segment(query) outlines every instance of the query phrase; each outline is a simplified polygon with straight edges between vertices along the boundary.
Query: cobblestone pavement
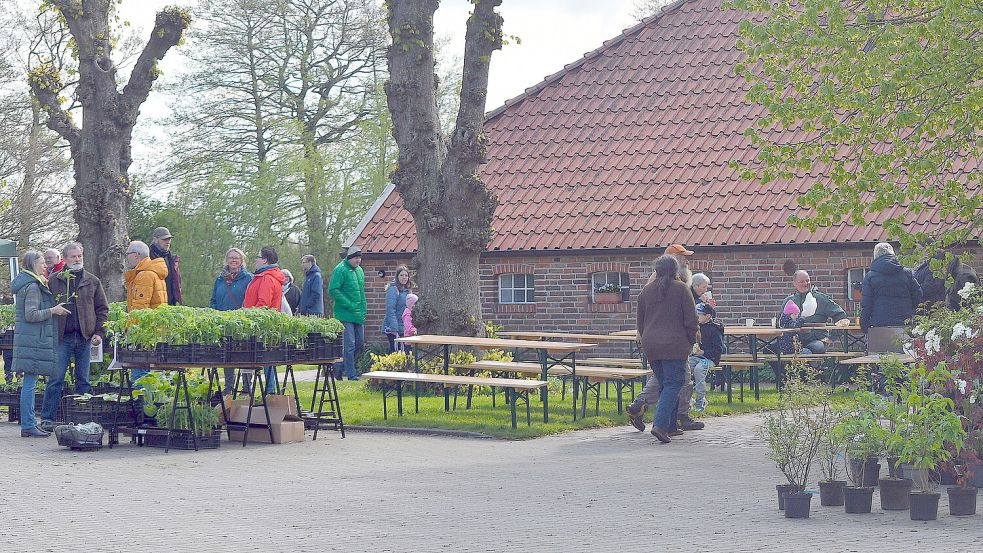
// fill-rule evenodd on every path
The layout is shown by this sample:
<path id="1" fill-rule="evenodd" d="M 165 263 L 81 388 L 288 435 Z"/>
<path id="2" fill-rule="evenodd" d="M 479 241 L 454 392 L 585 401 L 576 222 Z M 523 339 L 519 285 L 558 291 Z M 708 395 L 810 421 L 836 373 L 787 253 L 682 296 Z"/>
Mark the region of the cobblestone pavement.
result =
<path id="1" fill-rule="evenodd" d="M 331 431 L 315 442 L 275 446 L 252 444 L 245 449 L 225 442 L 220 450 L 170 453 L 128 445 L 89 453 L 75 453 L 56 446 L 54 439 L 20 439 L 15 424 L 0 424 L 0 513 L 0 552 L 69 551 L 118 552 L 276 551 L 407 552 L 453 551 L 634 552 L 944 551 L 948 553 L 983 551 L 983 516 L 950 517 L 944 492 L 938 522 L 911 522 L 907 512 L 880 512 L 876 495 L 873 515 L 844 515 L 842 508 L 820 507 L 815 497 L 811 520 L 786 520 L 777 509 L 774 485 L 781 480 L 753 433 L 754 415 L 711 420 L 703 432 L 690 432 L 668 445 L 660 445 L 648 434 L 624 427 L 578 432 L 526 442 L 353 432 L 344 440 Z"/>

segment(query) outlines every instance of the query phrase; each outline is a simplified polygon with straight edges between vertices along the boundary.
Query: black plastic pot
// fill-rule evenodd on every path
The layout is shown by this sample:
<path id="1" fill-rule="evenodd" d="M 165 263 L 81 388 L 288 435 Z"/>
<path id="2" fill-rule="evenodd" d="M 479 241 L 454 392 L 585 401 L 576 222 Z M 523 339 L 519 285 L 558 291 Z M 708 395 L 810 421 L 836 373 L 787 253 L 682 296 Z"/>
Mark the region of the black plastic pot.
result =
<path id="1" fill-rule="evenodd" d="M 976 511 L 978 487 L 953 487 L 947 489 L 949 501 L 949 509 L 950 515 L 957 516 L 964 516 L 975 515 Z"/>
<path id="2" fill-rule="evenodd" d="M 846 485 L 845 481 L 819 481 L 821 506 L 842 506 L 844 503 L 844 495 L 843 490 Z"/>
<path id="3" fill-rule="evenodd" d="M 809 518 L 812 494 L 807 492 L 799 492 L 795 493 L 786 493 L 784 501 L 785 518 Z"/>
<path id="4" fill-rule="evenodd" d="M 885 510 L 909 510 L 909 495 L 911 491 L 912 481 L 907 479 L 881 478 L 879 481 L 881 508 Z"/>
<path id="5" fill-rule="evenodd" d="M 879 476 L 881 466 L 876 457 L 869 457 L 864 464 L 863 469 L 863 487 L 877 487 Z M 852 474 L 860 474 L 861 465 L 861 461 L 857 459 L 850 459 Z"/>
<path id="6" fill-rule="evenodd" d="M 862 514 L 871 513 L 873 487 L 856 487 L 848 486 L 843 488 L 845 512 L 849 514 Z"/>
<path id="7" fill-rule="evenodd" d="M 785 510 L 785 498 L 786 494 L 790 493 L 794 493 L 798 491 L 798 487 L 790 484 L 783 484 L 781 485 L 776 485 L 776 488 L 778 496 L 778 506 L 779 510 Z"/>
<path id="8" fill-rule="evenodd" d="M 941 494 L 937 492 L 931 493 L 914 492 L 910 494 L 910 519 L 918 521 L 936 520 L 938 513 L 938 504 Z"/>

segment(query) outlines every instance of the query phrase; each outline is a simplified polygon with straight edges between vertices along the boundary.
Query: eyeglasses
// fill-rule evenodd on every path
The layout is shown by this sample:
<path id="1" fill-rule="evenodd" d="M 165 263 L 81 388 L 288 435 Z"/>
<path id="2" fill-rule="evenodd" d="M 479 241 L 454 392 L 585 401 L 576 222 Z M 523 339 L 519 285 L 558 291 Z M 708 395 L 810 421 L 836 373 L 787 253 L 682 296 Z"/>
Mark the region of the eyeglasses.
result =
<path id="1" fill-rule="evenodd" d="M 138 252 L 133 251 L 129 251 L 124 255 L 129 255 L 138 254 Z"/>

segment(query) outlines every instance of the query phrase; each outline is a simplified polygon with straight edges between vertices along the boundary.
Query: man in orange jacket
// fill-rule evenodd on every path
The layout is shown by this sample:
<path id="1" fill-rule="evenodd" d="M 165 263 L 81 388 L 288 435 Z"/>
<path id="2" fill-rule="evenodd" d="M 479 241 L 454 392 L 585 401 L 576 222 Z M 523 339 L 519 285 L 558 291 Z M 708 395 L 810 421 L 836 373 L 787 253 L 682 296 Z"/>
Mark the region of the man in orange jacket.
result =
<path id="1" fill-rule="evenodd" d="M 127 312 L 145 308 L 155 308 L 161 305 L 168 305 L 165 281 L 167 274 L 167 266 L 162 258 L 151 259 L 148 245 L 140 241 L 133 241 L 128 246 L 125 256 L 125 265 L 129 270 L 124 273 L 124 280 L 127 293 Z M 131 380 L 135 382 L 149 372 L 142 369 L 132 369 Z"/>
<path id="2" fill-rule="evenodd" d="M 283 300 L 283 288 L 286 278 L 278 265 L 278 252 L 272 247 L 268 246 L 262 248 L 254 261 L 255 270 L 252 279 L 246 289 L 242 308 L 267 307 L 280 311 Z M 267 393 L 276 393 L 276 378 L 275 367 L 265 367 L 266 387 Z"/>

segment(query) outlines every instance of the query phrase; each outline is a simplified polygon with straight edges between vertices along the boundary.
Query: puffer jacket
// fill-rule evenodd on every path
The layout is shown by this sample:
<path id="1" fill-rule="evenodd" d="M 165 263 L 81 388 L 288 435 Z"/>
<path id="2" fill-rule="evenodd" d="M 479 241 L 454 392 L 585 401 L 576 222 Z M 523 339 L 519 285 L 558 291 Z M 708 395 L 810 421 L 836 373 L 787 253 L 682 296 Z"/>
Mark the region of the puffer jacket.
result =
<path id="1" fill-rule="evenodd" d="M 46 284 L 38 277 L 26 271 L 21 271 L 11 283 L 11 290 L 16 295 L 14 341 L 12 371 L 51 377 L 56 376 L 55 359 L 55 347 L 57 342 L 55 321 L 50 309 L 56 305 L 54 297 Z"/>
<path id="2" fill-rule="evenodd" d="M 280 312 L 284 302 L 283 293 L 283 285 L 287 280 L 278 265 L 266 265 L 256 270 L 251 281 L 247 287 L 243 304 L 243 308 L 262 307 L 269 307 Z"/>
<path id="3" fill-rule="evenodd" d="M 914 315 L 916 307 L 922 300 L 921 287 L 910 270 L 903 267 L 895 255 L 888 254 L 881 256 L 874 260 L 863 281 L 861 307 L 861 330 L 866 333 L 870 327 L 902 326 Z"/>
<path id="4" fill-rule="evenodd" d="M 316 265 L 312 265 L 311 269 L 306 272 L 300 298 L 299 310 L 301 315 L 311 315 L 324 316 L 324 302 L 323 277 L 319 267 Z"/>
<path id="5" fill-rule="evenodd" d="M 154 308 L 168 303 L 165 279 L 168 273 L 166 264 L 163 258 L 152 259 L 147 257 L 141 260 L 134 269 L 129 270 L 124 273 L 124 279 L 127 292 L 127 312 L 144 308 Z"/>
<path id="6" fill-rule="evenodd" d="M 386 291 L 386 313 L 382 327 L 382 331 L 385 335 L 387 329 L 392 333 L 397 333 L 403 337 L 405 326 L 403 320 L 403 313 L 406 308 L 406 298 L 410 291 L 408 288 L 400 290 L 394 279 L 389 285 Z"/>
<path id="7" fill-rule="evenodd" d="M 238 309 L 243 306 L 246 288 L 253 278 L 252 274 L 241 268 L 231 281 L 227 279 L 229 272 L 228 267 L 225 267 L 222 272 L 217 278 L 213 286 L 213 290 L 210 302 L 210 308 L 222 311 L 226 311 Z"/>
<path id="8" fill-rule="evenodd" d="M 367 308 L 364 272 L 361 266 L 355 268 L 345 258 L 334 268 L 329 286 L 329 292 L 334 300 L 334 317 L 340 321 L 360 324 L 364 324 Z"/>

